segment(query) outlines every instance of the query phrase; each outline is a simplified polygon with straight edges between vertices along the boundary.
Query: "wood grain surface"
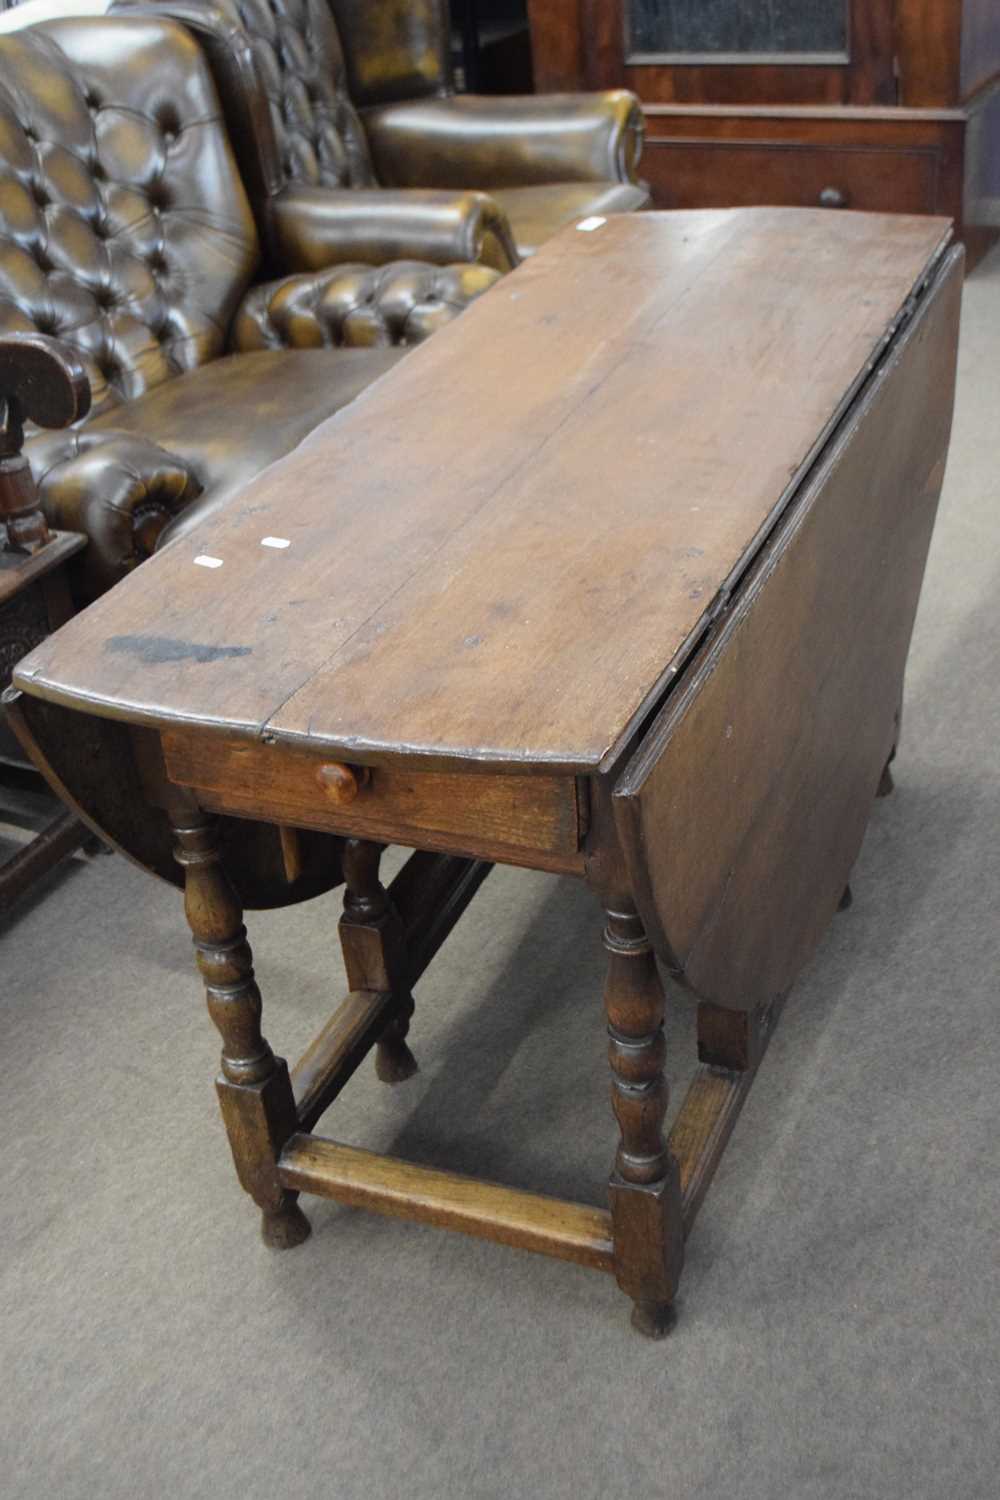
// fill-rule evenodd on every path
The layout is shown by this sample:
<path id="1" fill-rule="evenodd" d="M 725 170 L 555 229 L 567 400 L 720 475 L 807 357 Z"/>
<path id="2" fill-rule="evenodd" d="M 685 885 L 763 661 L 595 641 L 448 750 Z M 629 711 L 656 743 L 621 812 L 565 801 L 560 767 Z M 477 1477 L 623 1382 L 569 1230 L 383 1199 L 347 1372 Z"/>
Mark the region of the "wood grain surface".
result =
<path id="1" fill-rule="evenodd" d="M 569 229 L 257 480 L 217 517 L 167 548 L 26 660 L 16 680 L 28 692 L 145 724 L 196 723 L 324 747 L 340 759 L 425 756 L 431 762 L 588 771 L 611 765 L 703 629 L 720 590 L 758 546 L 880 352 L 909 294 L 941 252 L 949 232 L 946 220 L 773 209 L 613 217 L 592 234 Z M 220 568 L 194 565 L 198 555 L 221 559 Z M 261 545 L 266 536 L 286 539 L 285 549 Z"/>
<path id="2" fill-rule="evenodd" d="M 452 835 L 446 843 L 483 845 L 575 856 L 580 846 L 581 819 L 576 782 L 572 777 L 481 773 L 471 777 L 449 772 L 377 767 L 368 773 L 368 780 L 352 800 L 341 804 L 324 787 L 325 758 L 312 749 L 278 744 L 258 744 L 185 730 L 169 730 L 162 735 L 166 770 L 172 781 L 192 788 L 202 805 L 233 814 L 398 842 L 407 830 L 418 847 L 436 848 L 435 834 Z"/>
<path id="3" fill-rule="evenodd" d="M 610 1218 L 607 1211 L 379 1155 L 316 1136 L 300 1134 L 289 1139 L 280 1159 L 280 1179 L 287 1189 L 330 1197 L 345 1204 L 448 1228 L 515 1247 L 549 1255 L 605 1271 L 613 1270 Z"/>
<path id="4" fill-rule="evenodd" d="M 884 765 L 895 743 L 905 663 L 942 481 L 952 415 L 963 258 L 955 249 L 923 304 L 718 627 L 648 735 L 615 792 L 615 807 L 637 903 L 646 929 L 669 968 L 700 996 L 732 1009 L 760 1006 L 785 995 L 837 908 L 858 853 Z"/>

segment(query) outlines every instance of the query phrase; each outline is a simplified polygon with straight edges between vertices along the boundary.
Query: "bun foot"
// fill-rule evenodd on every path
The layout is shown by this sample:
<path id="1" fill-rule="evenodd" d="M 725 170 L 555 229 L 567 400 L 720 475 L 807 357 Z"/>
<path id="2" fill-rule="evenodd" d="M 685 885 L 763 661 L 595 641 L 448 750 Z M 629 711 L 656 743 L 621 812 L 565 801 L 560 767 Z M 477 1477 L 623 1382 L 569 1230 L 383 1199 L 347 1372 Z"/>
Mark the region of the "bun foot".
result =
<path id="1" fill-rule="evenodd" d="M 838 911 L 844 911 L 850 908 L 853 903 L 853 896 L 850 884 L 846 884 L 837 908 Z"/>
<path id="2" fill-rule="evenodd" d="M 264 1243 L 271 1249 L 280 1250 L 290 1249 L 303 1243 L 311 1234 L 310 1223 L 294 1198 L 290 1198 L 281 1208 L 273 1211 L 264 1211 L 262 1215 L 261 1232 Z"/>
<path id="3" fill-rule="evenodd" d="M 376 1051 L 375 1065 L 377 1077 L 384 1083 L 392 1085 L 405 1081 L 418 1073 L 418 1064 L 405 1041 L 399 1039 L 379 1040 Z"/>
<path id="4" fill-rule="evenodd" d="M 665 1338 L 675 1325 L 676 1319 L 674 1303 L 656 1303 L 636 1302 L 631 1313 L 631 1322 L 634 1329 L 645 1337 L 656 1340 Z"/>

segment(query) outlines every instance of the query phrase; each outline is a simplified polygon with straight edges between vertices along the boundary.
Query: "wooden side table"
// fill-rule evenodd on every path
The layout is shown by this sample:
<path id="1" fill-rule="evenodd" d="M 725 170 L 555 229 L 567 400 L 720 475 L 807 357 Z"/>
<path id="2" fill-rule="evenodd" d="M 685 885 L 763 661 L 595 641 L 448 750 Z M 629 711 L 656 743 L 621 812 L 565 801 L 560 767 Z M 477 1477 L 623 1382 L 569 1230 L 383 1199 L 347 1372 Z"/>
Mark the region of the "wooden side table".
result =
<path id="1" fill-rule="evenodd" d="M 90 400 L 83 371 L 43 339 L 28 337 L 23 342 L 28 365 L 19 367 L 16 376 L 10 367 L 0 367 L 0 397 L 3 401 L 3 422 L 0 437 L 0 692 L 9 685 L 16 663 L 74 614 L 66 573 L 66 563 L 86 545 L 87 537 L 77 532 L 51 532 L 42 511 L 28 461 L 22 453 L 24 417 L 28 416 L 47 426 L 63 426 L 85 414 Z M 4 915 L 29 886 L 82 845 L 91 834 L 72 812 L 63 811 L 25 847 L 0 868 L 0 915 Z M 11 768 L 19 778 L 38 775 L 0 716 L 0 777 Z M 24 379 L 24 369 L 31 371 L 30 382 Z"/>

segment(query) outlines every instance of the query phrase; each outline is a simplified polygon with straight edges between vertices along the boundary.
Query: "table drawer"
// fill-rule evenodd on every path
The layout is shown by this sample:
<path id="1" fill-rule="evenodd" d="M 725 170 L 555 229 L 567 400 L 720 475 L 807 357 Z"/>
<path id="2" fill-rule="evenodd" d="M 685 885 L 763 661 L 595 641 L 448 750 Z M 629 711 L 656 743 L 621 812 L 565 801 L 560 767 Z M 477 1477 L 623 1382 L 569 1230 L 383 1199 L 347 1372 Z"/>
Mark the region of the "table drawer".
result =
<path id="1" fill-rule="evenodd" d="M 211 810 L 292 826 L 307 827 L 432 849 L 481 855 L 518 863 L 518 853 L 556 869 L 581 867 L 580 843 L 584 829 L 576 777 L 566 776 L 442 772 L 378 767 L 346 768 L 358 785 L 353 795 L 342 763 L 330 756 L 284 744 L 271 745 L 173 729 L 162 734 L 165 767 L 170 781 L 191 788 L 202 805 Z"/>
<path id="2" fill-rule="evenodd" d="M 642 170 L 651 183 L 657 208 L 684 208 L 768 205 L 806 207 L 842 207 L 868 211 L 930 214 L 941 211 L 939 188 L 941 153 L 932 146 L 895 147 L 828 145 L 815 142 L 734 140 L 649 139 L 643 155 Z"/>

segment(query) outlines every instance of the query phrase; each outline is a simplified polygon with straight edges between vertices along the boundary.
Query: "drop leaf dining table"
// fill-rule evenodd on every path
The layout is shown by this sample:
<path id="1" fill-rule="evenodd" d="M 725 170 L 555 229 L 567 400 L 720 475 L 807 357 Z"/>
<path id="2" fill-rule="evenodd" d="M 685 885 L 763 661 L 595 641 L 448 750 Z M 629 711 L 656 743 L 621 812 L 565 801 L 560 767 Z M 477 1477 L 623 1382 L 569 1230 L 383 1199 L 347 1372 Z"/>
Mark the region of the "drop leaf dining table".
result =
<path id="1" fill-rule="evenodd" d="M 76 812 L 145 868 L 180 885 L 223 1054 L 217 1088 L 239 1180 L 261 1210 L 265 1242 L 289 1248 L 310 1232 L 298 1201 L 303 1192 L 447 1227 L 611 1272 L 633 1305 L 633 1325 L 653 1337 L 669 1328 L 687 1238 L 790 988 L 844 897 L 875 797 L 890 788 L 906 659 L 945 465 L 953 401 L 962 258 L 943 219 L 755 208 L 626 216 L 571 227 L 220 509 L 39 646 L 18 668 L 7 711 L 26 747 Z M 314 1128 L 370 1050 L 387 1083 L 409 1076 L 413 988 L 496 861 L 584 879 L 605 913 L 605 998 L 616 1147 L 605 1209 L 347 1147 Z M 341 884 L 348 995 L 293 1069 L 265 1041 L 243 912 L 307 899 Z M 663 976 L 696 995 L 699 1067 L 667 1130 Z M 387 844 L 414 850 L 387 890 L 378 874 Z"/>

